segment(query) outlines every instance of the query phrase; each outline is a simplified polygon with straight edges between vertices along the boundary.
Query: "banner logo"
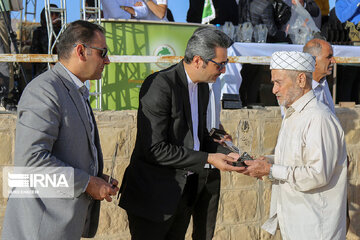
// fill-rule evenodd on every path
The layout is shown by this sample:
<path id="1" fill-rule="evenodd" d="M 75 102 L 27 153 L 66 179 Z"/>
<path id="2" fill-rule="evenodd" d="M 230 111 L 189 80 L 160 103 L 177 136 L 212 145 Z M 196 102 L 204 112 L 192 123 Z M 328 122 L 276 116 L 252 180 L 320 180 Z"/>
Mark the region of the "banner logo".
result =
<path id="1" fill-rule="evenodd" d="M 155 49 L 154 54 L 156 56 L 176 56 L 176 52 L 175 52 L 174 48 L 167 44 L 162 44 Z M 164 69 L 174 64 L 172 63 L 156 63 L 156 64 L 159 68 Z"/>

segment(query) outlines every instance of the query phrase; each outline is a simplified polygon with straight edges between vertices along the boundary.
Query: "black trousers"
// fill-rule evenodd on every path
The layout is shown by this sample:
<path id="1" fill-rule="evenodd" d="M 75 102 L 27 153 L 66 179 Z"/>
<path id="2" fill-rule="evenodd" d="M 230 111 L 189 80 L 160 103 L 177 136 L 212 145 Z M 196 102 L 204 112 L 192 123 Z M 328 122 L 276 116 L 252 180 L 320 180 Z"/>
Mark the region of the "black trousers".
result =
<path id="1" fill-rule="evenodd" d="M 218 206 L 220 186 L 220 173 L 218 169 L 206 169 L 201 175 L 193 174 L 188 176 L 184 191 L 174 215 L 166 221 L 161 222 L 157 222 L 134 215 L 128 212 L 129 228 L 133 240 L 182 240 L 184 239 L 190 220 L 192 214 L 193 216 L 193 239 L 199 240 L 204 239 L 212 239 L 214 231 Z"/>
<path id="2" fill-rule="evenodd" d="M 218 208 L 219 199 L 220 195 L 220 171 L 217 169 L 208 169 L 204 171 L 208 173 L 204 176 L 199 178 L 199 189 L 198 198 L 196 199 L 192 214 L 193 218 L 193 229 L 192 238 L 195 240 L 210 240 L 213 238 L 215 227 Z"/>

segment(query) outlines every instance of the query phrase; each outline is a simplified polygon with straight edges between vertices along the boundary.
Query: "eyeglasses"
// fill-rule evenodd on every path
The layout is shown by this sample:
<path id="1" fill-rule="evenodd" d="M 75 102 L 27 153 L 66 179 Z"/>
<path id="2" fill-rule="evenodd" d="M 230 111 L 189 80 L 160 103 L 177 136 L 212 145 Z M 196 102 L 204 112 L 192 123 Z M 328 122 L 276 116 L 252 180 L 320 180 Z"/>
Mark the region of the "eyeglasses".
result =
<path id="1" fill-rule="evenodd" d="M 219 63 L 211 59 L 208 59 L 206 60 L 212 62 L 217 65 L 217 67 L 218 71 L 222 71 L 225 67 L 229 61 L 229 59 L 228 59 L 224 62 Z"/>
<path id="2" fill-rule="evenodd" d="M 85 45 L 87 44 L 81 44 L 79 45 L 83 45 L 85 48 L 89 48 L 101 51 L 101 57 L 104 58 L 107 56 L 108 50 L 107 48 L 101 48 L 90 46 Z M 74 44 L 73 47 L 76 47 L 78 44 Z"/>

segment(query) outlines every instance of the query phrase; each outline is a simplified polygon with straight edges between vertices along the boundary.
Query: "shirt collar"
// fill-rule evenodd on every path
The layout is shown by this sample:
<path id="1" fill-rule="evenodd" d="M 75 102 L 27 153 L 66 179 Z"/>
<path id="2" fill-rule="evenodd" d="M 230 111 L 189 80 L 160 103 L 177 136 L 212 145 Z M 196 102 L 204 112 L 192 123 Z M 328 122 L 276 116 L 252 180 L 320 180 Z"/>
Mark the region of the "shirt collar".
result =
<path id="1" fill-rule="evenodd" d="M 73 83 L 77 88 L 78 90 L 84 86 L 84 83 L 80 81 L 81 80 L 77 77 L 71 72 L 60 62 L 59 62 L 60 64 L 66 71 L 69 75 Z"/>
<path id="2" fill-rule="evenodd" d="M 188 84 L 188 88 L 191 89 L 197 86 L 197 83 L 194 83 L 190 78 L 186 70 L 187 69 L 183 69 L 185 70 L 185 72 L 187 79 Z"/>
<path id="3" fill-rule="evenodd" d="M 314 92 L 311 89 L 309 92 L 304 95 L 294 102 L 291 106 L 296 112 L 301 112 L 310 101 L 315 98 Z"/>
<path id="4" fill-rule="evenodd" d="M 314 80 L 312 80 L 312 88 L 314 89 L 318 87 L 319 85 L 324 86 L 325 86 L 326 77 L 323 78 L 318 82 Z"/>
<path id="5" fill-rule="evenodd" d="M 209 90 L 212 90 L 213 86 L 214 83 L 208 83 L 209 87 Z"/>

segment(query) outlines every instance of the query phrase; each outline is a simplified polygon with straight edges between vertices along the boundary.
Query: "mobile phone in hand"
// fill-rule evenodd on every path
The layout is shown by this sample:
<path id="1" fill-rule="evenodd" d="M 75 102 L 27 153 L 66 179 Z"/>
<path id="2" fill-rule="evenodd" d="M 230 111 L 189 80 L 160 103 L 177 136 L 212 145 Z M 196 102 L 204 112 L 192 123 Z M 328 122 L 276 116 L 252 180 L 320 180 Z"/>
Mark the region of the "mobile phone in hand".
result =
<path id="1" fill-rule="evenodd" d="M 233 167 L 234 166 L 243 167 L 247 167 L 247 164 L 246 166 L 245 161 L 249 160 L 253 160 L 253 158 L 246 152 L 244 152 L 239 158 L 236 162 L 232 162 Z"/>

